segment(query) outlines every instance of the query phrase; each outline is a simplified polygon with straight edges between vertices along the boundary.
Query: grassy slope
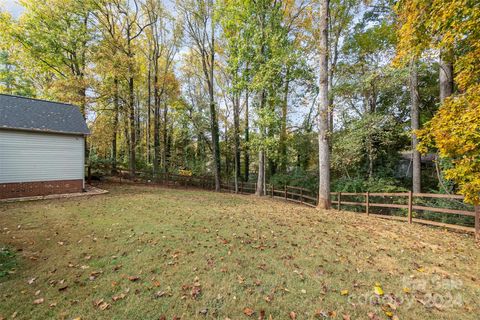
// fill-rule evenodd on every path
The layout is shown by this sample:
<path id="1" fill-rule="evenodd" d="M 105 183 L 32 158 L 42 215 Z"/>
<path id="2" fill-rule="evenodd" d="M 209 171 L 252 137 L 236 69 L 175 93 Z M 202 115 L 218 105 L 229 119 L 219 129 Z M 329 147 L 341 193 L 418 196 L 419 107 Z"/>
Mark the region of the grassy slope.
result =
<path id="1" fill-rule="evenodd" d="M 387 318 L 386 311 L 401 319 L 475 319 L 480 312 L 478 301 L 480 294 L 480 251 L 471 237 L 422 226 L 382 220 L 352 213 L 324 212 L 292 204 L 247 196 L 129 186 L 109 186 L 111 194 L 96 197 L 8 204 L 0 204 L 0 244 L 19 249 L 16 273 L 0 279 L 0 317 L 9 317 L 17 311 L 17 319 L 73 318 L 92 319 L 151 319 L 180 317 L 184 319 L 246 319 L 244 308 L 250 308 L 256 313 L 251 317 L 257 319 L 265 312 L 265 318 L 288 319 L 290 311 L 296 312 L 296 319 L 311 319 L 327 316 L 339 319 L 348 314 L 351 318 Z M 388 306 L 376 303 L 373 287 L 378 281 L 387 296 L 414 302 Z M 423 305 L 431 292 L 463 299 L 461 304 L 453 307 L 438 300 L 436 306 Z M 93 301 L 103 299 L 109 306 L 106 311 L 94 306 Z M 364 295 L 373 297 L 372 303 L 364 303 Z M 44 298 L 44 303 L 36 305 L 33 300 Z M 139 281 L 129 281 L 129 276 L 139 276 Z M 408 295 L 402 290 L 406 285 L 412 291 Z M 125 298 L 111 301 L 122 293 Z M 444 287 L 452 282 L 457 288 Z M 348 290 L 348 294 L 342 295 L 341 290 Z"/>

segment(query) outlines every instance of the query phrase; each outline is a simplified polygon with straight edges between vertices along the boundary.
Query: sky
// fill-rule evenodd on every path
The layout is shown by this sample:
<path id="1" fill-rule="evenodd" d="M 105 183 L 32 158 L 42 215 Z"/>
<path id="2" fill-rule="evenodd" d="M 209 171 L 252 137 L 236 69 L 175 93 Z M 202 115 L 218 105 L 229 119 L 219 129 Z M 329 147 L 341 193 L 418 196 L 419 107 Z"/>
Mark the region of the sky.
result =
<path id="1" fill-rule="evenodd" d="M 22 6 L 19 4 L 17 0 L 0 0 L 0 6 L 2 9 L 6 9 L 9 12 L 15 17 L 18 17 L 21 13 L 23 10 Z"/>

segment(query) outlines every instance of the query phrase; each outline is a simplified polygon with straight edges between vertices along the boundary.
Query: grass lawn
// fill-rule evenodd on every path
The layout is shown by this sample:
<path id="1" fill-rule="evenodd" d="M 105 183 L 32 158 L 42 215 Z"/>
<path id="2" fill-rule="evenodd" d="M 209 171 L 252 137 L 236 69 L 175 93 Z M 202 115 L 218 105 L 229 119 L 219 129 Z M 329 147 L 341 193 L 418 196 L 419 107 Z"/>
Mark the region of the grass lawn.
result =
<path id="1" fill-rule="evenodd" d="M 0 319 L 49 319 L 324 319 L 477 319 L 480 312 L 480 249 L 469 236 L 423 226 L 385 220 L 347 212 L 321 211 L 277 200 L 194 190 L 179 190 L 150 187 L 104 185 L 111 193 L 93 197 L 0 204 L 0 310 Z"/>

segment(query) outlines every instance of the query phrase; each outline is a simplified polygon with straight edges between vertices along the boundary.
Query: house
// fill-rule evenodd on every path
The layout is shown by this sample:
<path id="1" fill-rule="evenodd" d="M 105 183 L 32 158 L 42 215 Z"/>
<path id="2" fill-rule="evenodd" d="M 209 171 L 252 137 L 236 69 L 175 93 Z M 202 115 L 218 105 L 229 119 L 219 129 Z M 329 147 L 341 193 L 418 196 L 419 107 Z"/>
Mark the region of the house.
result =
<path id="1" fill-rule="evenodd" d="M 397 169 L 395 175 L 398 178 L 412 178 L 413 173 L 412 162 L 413 162 L 412 158 L 412 154 L 411 150 L 409 151 L 400 151 L 400 158 L 397 164 Z M 429 172 L 429 175 L 435 175 L 435 168 L 436 154 L 432 153 L 428 153 L 430 154 L 421 155 L 421 167 L 423 172 Z"/>
<path id="2" fill-rule="evenodd" d="M 55 194 L 82 192 L 84 188 L 85 137 L 89 134 L 89 130 L 81 113 L 77 107 L 73 105 L 36 99 L 0 94 L 0 199 Z"/>

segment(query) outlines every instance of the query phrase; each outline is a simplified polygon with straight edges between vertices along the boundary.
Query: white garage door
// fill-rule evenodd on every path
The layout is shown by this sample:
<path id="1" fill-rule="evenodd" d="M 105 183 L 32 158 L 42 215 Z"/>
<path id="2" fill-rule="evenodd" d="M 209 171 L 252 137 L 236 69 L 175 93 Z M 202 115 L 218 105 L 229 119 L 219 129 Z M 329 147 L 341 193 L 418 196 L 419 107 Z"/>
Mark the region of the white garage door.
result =
<path id="1" fill-rule="evenodd" d="M 64 180 L 84 179 L 84 138 L 80 136 L 27 132 L 6 130 L 0 130 L 0 183 Z"/>

